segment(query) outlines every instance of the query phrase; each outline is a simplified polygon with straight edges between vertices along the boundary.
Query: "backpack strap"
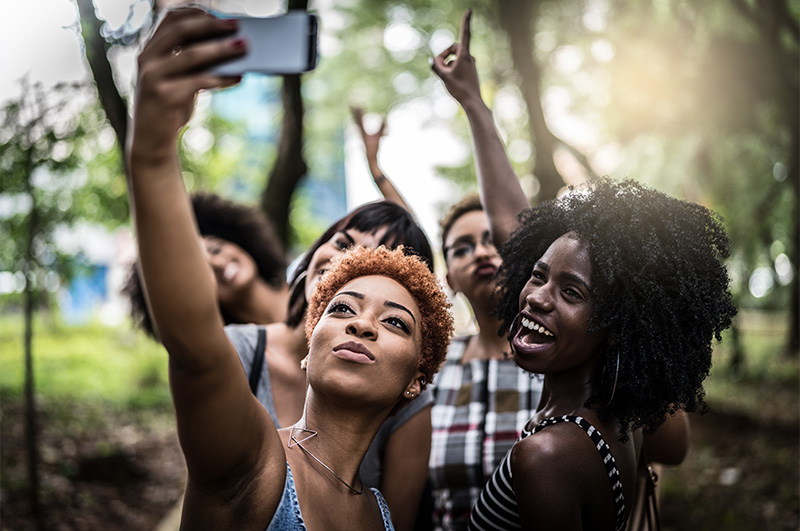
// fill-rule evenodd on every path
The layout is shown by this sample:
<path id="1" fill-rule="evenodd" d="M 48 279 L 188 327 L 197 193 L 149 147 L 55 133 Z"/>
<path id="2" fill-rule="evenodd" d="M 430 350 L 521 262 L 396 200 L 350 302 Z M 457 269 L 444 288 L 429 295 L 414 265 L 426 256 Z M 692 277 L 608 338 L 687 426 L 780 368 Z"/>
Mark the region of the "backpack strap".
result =
<path id="1" fill-rule="evenodd" d="M 260 325 L 257 330 L 258 334 L 256 348 L 251 368 L 249 379 L 250 388 L 253 395 L 257 395 L 257 389 L 265 359 L 266 335 L 266 328 Z"/>

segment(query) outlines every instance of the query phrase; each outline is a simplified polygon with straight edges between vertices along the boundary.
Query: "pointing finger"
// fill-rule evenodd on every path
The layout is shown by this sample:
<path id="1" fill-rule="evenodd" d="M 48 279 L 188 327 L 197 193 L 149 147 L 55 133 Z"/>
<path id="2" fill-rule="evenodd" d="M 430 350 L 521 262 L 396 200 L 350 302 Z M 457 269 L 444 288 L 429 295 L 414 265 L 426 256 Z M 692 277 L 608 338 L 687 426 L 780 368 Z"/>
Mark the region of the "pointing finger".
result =
<path id="1" fill-rule="evenodd" d="M 465 14 L 462 20 L 461 36 L 460 47 L 459 55 L 469 55 L 469 50 L 471 35 L 471 30 L 470 28 L 472 11 L 470 8 Z"/>

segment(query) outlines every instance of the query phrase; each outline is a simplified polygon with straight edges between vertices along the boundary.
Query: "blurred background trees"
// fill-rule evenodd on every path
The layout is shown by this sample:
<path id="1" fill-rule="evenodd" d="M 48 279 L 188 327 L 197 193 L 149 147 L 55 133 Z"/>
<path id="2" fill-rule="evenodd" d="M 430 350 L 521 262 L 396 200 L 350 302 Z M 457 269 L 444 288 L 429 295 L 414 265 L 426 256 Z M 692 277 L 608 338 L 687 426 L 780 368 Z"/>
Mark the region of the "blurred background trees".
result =
<path id="1" fill-rule="evenodd" d="M 308 170 L 305 153 L 323 154 L 315 146 L 339 145 L 349 120 L 347 104 L 358 104 L 375 113 L 412 112 L 424 123 L 449 126 L 469 146 L 467 124 L 429 69 L 429 58 L 458 38 L 461 15 L 470 6 L 474 11 L 472 48 L 482 77 L 484 96 L 494 111 L 510 155 L 533 203 L 555 196 L 562 187 L 601 174 L 638 179 L 667 192 L 711 206 L 724 215 L 735 248 L 731 268 L 738 302 L 744 306 L 791 309 L 787 353 L 800 349 L 800 303 L 797 276 L 799 228 L 798 223 L 800 112 L 798 1 L 783 0 L 711 0 L 707 2 L 599 0 L 412 1 L 356 0 L 307 6 L 323 15 L 322 58 L 317 72 L 307 78 L 300 98 L 300 78 L 265 85 L 264 90 L 282 90 L 281 135 L 276 146 L 265 146 L 261 170 L 250 173 L 262 205 L 289 248 L 301 249 L 308 236 L 294 230 L 309 213 L 295 196 L 296 212 L 291 207 L 295 190 Z M 127 24 L 113 30 L 104 25 L 91 0 L 77 0 L 86 54 L 102 105 L 119 142 L 124 140 L 132 87 L 116 85 L 110 57 L 138 43 L 153 22 L 155 10 L 133 25 L 134 8 Z M 183 149 L 186 166 L 199 180 L 196 185 L 217 189 L 242 159 L 225 147 L 225 137 L 237 133 L 236 124 L 207 112 L 201 119 L 212 137 L 204 150 Z M 457 166 L 440 168 L 440 173 L 466 189 L 474 188 L 474 170 L 470 156 Z M 219 9 L 242 7 L 235 1 L 213 4 Z M 296 2 L 286 7 L 306 9 L 307 2 Z"/>
<path id="2" fill-rule="evenodd" d="M 458 39 L 462 14 L 473 8 L 472 50 L 480 73 L 484 98 L 492 109 L 511 160 L 533 204 L 555 196 L 564 187 L 598 175 L 635 179 L 671 194 L 704 204 L 722 213 L 732 241 L 730 268 L 735 299 L 741 308 L 765 311 L 789 322 L 782 352 L 796 358 L 800 349 L 800 292 L 797 269 L 800 259 L 800 52 L 800 0 L 415 0 L 291 1 L 287 6 L 315 11 L 321 16 L 321 59 L 316 73 L 284 79 L 248 78 L 243 94 L 272 106 L 259 116 L 246 116 L 224 92 L 198 101 L 199 108 L 180 146 L 188 188 L 206 189 L 261 206 L 276 225 L 287 248 L 296 255 L 331 221 L 318 217 L 319 209 L 342 198 L 311 195 L 303 184 L 343 178 L 350 104 L 372 113 L 389 116 L 389 139 L 393 122 L 413 119 L 424 127 L 451 130 L 462 147 L 455 163 L 440 166 L 436 171 L 455 191 L 440 199 L 441 211 L 460 194 L 476 188 L 467 120 L 430 70 L 429 59 Z M 5 308 L 22 308 L 28 316 L 53 304 L 55 292 L 91 266 L 85 248 L 58 236 L 97 224 L 113 229 L 129 224 L 122 155 L 133 92 L 133 56 L 167 1 L 131 0 L 127 22 L 113 27 L 106 21 L 100 0 L 63 0 L 73 4 L 91 80 L 74 86 L 42 87 L 28 82 L 19 98 L 2 104 L 0 136 L 0 298 Z M 747 359 L 736 327 L 732 329 L 730 367 L 742 375 Z M 246 139 L 253 119 L 278 132 Z M 241 0 L 214 0 L 212 8 L 237 10 L 247 3 Z M 26 317 L 25 354 L 31 368 L 32 320 Z M 400 186 L 408 177 L 402 168 L 384 168 Z"/>

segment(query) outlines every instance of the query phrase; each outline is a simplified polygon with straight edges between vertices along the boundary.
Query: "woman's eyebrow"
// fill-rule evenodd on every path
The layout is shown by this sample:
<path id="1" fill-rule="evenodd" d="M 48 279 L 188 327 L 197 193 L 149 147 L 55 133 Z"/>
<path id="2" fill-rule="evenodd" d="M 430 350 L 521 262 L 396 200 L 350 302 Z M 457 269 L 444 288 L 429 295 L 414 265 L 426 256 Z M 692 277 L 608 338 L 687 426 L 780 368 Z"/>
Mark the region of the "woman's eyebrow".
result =
<path id="1" fill-rule="evenodd" d="M 387 301 L 383 304 L 386 306 L 398 309 L 407 312 L 412 319 L 415 324 L 416 324 L 416 320 L 414 316 L 411 311 L 402 305 L 398 303 L 390 301 Z"/>
<path id="2" fill-rule="evenodd" d="M 355 240 L 346 230 L 343 230 L 338 232 L 344 236 L 349 242 L 351 245 L 355 244 Z"/>
<path id="3" fill-rule="evenodd" d="M 360 293 L 361 292 L 349 291 L 344 291 L 346 292 L 341 292 L 336 295 L 348 295 L 357 299 L 362 300 L 365 298 L 364 294 Z"/>

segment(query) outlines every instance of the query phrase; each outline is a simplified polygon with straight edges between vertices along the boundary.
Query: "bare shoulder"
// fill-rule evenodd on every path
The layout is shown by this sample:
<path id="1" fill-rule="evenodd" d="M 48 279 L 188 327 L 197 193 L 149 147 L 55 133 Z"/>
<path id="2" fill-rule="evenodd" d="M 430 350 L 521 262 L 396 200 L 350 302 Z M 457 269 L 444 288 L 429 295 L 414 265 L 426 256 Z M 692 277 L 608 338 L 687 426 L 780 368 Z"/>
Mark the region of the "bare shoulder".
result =
<path id="1" fill-rule="evenodd" d="M 564 422 L 550 426 L 518 442 L 512 451 L 511 464 L 514 487 L 523 527 L 535 524 L 538 529 L 584 529 L 589 522 L 589 528 L 614 528 L 615 513 L 611 487 L 604 462 L 594 442 L 580 426 L 570 422 Z"/>
<path id="2" fill-rule="evenodd" d="M 536 475 L 553 474 L 562 480 L 567 480 L 574 470 L 582 468 L 583 461 L 592 458 L 597 459 L 597 452 L 591 440 L 581 428 L 570 423 L 562 423 L 551 426 L 525 438 L 517 443 L 512 450 L 511 461 L 512 470 L 516 481 L 516 477 L 525 477 L 535 473 Z"/>

